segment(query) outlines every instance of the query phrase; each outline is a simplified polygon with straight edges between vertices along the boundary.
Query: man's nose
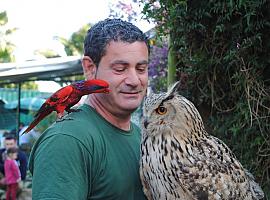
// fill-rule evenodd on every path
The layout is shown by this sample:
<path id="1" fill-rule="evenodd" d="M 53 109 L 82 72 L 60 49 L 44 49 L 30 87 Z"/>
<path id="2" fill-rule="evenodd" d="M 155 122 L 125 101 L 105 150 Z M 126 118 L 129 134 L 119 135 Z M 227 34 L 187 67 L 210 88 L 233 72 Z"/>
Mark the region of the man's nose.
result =
<path id="1" fill-rule="evenodd" d="M 140 83 L 140 79 L 138 74 L 135 69 L 130 69 L 128 72 L 126 79 L 126 84 L 133 85 L 135 86 L 139 84 Z"/>

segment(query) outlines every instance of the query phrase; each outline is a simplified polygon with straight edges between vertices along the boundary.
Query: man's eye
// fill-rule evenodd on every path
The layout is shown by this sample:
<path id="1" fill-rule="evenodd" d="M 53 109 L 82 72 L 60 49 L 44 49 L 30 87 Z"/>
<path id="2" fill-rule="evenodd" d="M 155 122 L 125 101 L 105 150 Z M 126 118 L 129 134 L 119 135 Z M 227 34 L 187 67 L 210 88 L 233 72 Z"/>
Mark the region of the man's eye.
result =
<path id="1" fill-rule="evenodd" d="M 125 68 L 115 68 L 113 69 L 117 72 L 124 72 L 125 70 Z"/>
<path id="2" fill-rule="evenodd" d="M 140 72 L 145 72 L 146 71 L 145 68 L 138 68 L 137 70 Z"/>
<path id="3" fill-rule="evenodd" d="M 116 71 L 124 71 L 124 69 L 116 69 Z"/>
<path id="4" fill-rule="evenodd" d="M 141 67 L 137 67 L 137 71 L 141 73 L 142 73 L 146 72 L 147 68 L 148 67 L 142 66 Z"/>

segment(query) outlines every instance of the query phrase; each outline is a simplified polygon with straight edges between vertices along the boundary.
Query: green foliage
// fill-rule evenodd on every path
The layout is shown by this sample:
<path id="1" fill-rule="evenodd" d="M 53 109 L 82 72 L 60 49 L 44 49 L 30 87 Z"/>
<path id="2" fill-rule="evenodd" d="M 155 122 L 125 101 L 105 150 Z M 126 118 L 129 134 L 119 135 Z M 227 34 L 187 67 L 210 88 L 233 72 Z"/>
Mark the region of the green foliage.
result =
<path id="1" fill-rule="evenodd" d="M 21 89 L 30 90 L 36 90 L 38 89 L 38 85 L 33 81 L 27 81 L 29 82 L 25 82 L 21 83 Z M 9 84 L 4 84 L 0 86 L 3 88 L 18 88 L 18 85 L 14 83 L 7 83 Z"/>
<path id="2" fill-rule="evenodd" d="M 245 0 L 239 1 L 229 0 L 225 1 L 217 0 L 208 1 L 204 0 L 164 0 L 156 1 L 150 0 L 145 2 L 144 11 L 145 17 L 155 19 L 160 35 L 170 35 L 173 39 L 173 46 L 177 51 L 177 69 L 179 73 L 187 75 L 188 98 L 192 100 L 198 107 L 208 108 L 207 119 L 207 127 L 211 128 L 213 134 L 224 140 L 233 150 L 244 166 L 252 172 L 263 187 L 268 199 L 270 199 L 270 134 L 270 59 L 269 55 L 270 49 L 269 35 L 270 31 L 270 2 L 266 0 Z"/>
<path id="3" fill-rule="evenodd" d="M 77 55 L 82 55 L 83 53 L 83 46 L 84 38 L 88 30 L 91 26 L 88 24 L 86 25 L 85 25 L 76 32 L 75 32 L 71 35 L 70 39 L 67 39 L 62 37 L 58 37 L 59 41 L 65 46 L 65 50 L 68 56 Z"/>
<path id="4" fill-rule="evenodd" d="M 7 29 L 6 26 L 7 22 L 8 24 L 8 20 L 7 13 L 5 12 L 0 12 L 0 63 L 5 63 L 9 62 L 14 61 L 14 57 L 12 54 L 12 53 L 14 49 L 14 45 L 10 42 L 9 37 L 15 30 L 16 32 L 16 28 L 11 29 Z"/>
<path id="5" fill-rule="evenodd" d="M 0 26 L 1 26 L 5 25 L 8 21 L 8 18 L 6 12 L 1 12 L 0 15 Z"/>
<path id="6" fill-rule="evenodd" d="M 84 48 L 83 50 L 83 48 L 84 38 L 87 33 L 88 29 L 92 26 L 90 24 L 86 24 L 76 32 L 73 33 L 69 39 L 68 39 L 61 37 L 56 38 L 64 45 L 65 49 L 66 52 L 68 56 L 79 56 L 83 55 Z M 60 79 L 59 83 L 62 87 L 66 85 L 79 80 L 83 80 L 85 79 L 83 75 L 75 75 L 77 76 L 72 76 L 61 78 L 61 81 Z"/>
<path id="7" fill-rule="evenodd" d="M 34 54 L 37 55 L 42 56 L 46 58 L 53 58 L 60 57 L 60 55 L 58 53 L 51 49 L 47 49 L 47 48 L 45 49 L 39 49 L 34 51 Z"/>
<path id="8" fill-rule="evenodd" d="M 27 82 L 23 82 L 21 88 L 21 89 L 28 90 L 38 90 L 38 85 L 33 81 L 29 81 Z"/>
<path id="9" fill-rule="evenodd" d="M 168 61 L 168 70 L 167 87 L 168 87 L 174 83 L 176 79 L 176 74 L 177 76 L 176 72 L 177 62 L 177 55 L 175 47 L 174 49 L 173 40 L 174 39 L 173 37 L 169 37 L 169 44 Z"/>

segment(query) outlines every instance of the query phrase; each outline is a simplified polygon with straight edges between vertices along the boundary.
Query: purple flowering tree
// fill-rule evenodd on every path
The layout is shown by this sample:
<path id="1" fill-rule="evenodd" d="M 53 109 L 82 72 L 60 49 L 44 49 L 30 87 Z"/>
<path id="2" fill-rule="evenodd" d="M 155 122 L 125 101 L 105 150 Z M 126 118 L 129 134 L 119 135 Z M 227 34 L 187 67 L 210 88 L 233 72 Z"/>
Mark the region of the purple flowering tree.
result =
<path id="1" fill-rule="evenodd" d="M 153 92 L 167 91 L 167 72 L 168 52 L 168 44 L 164 42 L 162 44 L 158 45 L 153 45 L 151 48 L 151 52 L 149 62 L 149 76 L 150 86 Z"/>

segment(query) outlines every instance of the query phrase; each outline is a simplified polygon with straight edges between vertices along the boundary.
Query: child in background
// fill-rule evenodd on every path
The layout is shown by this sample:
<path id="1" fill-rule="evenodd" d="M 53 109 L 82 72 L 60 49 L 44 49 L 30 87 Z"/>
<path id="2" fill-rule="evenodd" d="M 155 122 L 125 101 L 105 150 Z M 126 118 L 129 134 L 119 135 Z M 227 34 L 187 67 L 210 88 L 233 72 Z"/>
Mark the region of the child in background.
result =
<path id="1" fill-rule="evenodd" d="M 18 149 L 13 147 L 8 149 L 7 150 L 7 157 L 4 164 L 5 176 L 5 178 L 7 186 L 6 196 L 6 200 L 16 200 L 16 196 L 18 189 L 19 184 L 18 184 L 21 179 L 20 171 L 17 163 L 16 160 L 18 152 Z"/>

